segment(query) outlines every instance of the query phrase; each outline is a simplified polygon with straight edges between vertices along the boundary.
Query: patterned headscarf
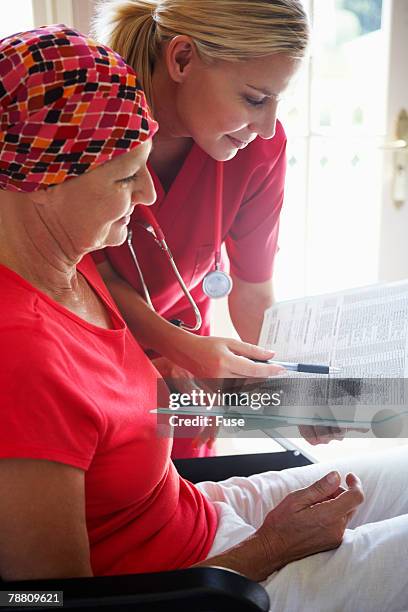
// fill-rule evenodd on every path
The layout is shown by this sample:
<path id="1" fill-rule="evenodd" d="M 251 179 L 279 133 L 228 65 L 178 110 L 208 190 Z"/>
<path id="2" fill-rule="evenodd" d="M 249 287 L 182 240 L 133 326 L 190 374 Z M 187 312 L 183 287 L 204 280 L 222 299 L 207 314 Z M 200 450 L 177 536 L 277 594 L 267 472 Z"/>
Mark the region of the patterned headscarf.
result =
<path id="1" fill-rule="evenodd" d="M 144 94 L 137 82 L 135 73 L 118 54 L 64 25 L 53 25 L 14 35 L 0 41 L 0 189 L 25 192 L 31 192 L 82 174 L 119 155 L 128 152 L 154 135 L 158 124 L 151 118 Z"/>

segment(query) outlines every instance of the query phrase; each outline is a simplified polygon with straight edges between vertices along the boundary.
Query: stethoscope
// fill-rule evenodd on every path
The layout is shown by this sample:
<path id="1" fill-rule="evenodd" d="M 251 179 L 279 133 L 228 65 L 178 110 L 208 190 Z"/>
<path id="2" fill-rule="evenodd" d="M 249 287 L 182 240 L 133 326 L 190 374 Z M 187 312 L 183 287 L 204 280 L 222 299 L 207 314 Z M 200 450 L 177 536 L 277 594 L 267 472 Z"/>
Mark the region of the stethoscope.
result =
<path id="1" fill-rule="evenodd" d="M 210 298 L 216 299 L 228 296 L 233 286 L 233 281 L 229 274 L 221 270 L 221 243 L 222 221 L 223 171 L 223 162 L 216 162 L 216 187 L 214 241 L 214 269 L 206 274 L 202 283 L 203 292 Z M 178 319 L 174 319 L 169 322 L 189 331 L 196 331 L 201 328 L 202 320 L 201 314 L 191 294 L 180 275 L 172 254 L 166 242 L 163 232 L 153 214 L 148 206 L 140 206 L 138 210 L 139 216 L 137 223 L 151 233 L 156 243 L 165 254 L 182 289 L 194 312 L 195 318 L 195 325 L 191 326 Z M 155 310 L 139 263 L 132 242 L 133 231 L 129 228 L 127 236 L 127 242 L 130 253 L 140 278 L 146 302 L 152 310 Z"/>

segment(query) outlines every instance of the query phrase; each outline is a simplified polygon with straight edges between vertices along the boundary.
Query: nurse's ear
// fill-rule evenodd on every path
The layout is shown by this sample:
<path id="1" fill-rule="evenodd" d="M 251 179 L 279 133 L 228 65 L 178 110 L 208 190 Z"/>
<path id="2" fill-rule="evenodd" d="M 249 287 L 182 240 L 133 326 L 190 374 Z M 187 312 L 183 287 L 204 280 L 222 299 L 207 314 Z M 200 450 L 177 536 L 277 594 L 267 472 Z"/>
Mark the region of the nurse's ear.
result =
<path id="1" fill-rule="evenodd" d="M 174 82 L 179 83 L 183 83 L 190 73 L 195 62 L 199 59 L 197 50 L 191 37 L 184 35 L 177 35 L 167 45 L 164 51 L 165 60 L 169 75 Z"/>

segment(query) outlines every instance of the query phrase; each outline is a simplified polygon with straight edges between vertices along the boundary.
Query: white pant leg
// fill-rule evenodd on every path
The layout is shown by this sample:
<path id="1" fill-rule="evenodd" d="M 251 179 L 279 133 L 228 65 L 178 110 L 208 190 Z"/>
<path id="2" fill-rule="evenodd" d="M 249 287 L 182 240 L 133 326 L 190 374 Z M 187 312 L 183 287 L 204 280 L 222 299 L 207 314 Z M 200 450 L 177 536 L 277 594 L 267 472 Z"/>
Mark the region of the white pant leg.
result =
<path id="1" fill-rule="evenodd" d="M 347 530 L 342 544 L 338 549 L 311 556 L 289 565 L 271 576 L 265 583 L 273 604 L 272 609 L 281 611 L 340 612 L 372 612 L 399 611 L 408 609 L 407 553 L 408 549 L 408 511 L 408 448 L 400 447 L 395 451 L 337 461 L 333 464 L 320 464 L 276 472 L 269 472 L 248 478 L 233 478 L 221 483 L 200 483 L 200 488 L 210 499 L 217 500 L 216 505 L 220 518 L 217 534 L 209 557 L 222 552 L 252 534 L 262 522 L 266 513 L 275 506 L 292 490 L 306 486 L 333 468 L 338 469 L 344 475 L 349 471 L 354 471 L 361 477 L 366 495 L 366 501 L 351 523 L 351 527 L 363 526 Z"/>
<path id="2" fill-rule="evenodd" d="M 271 612 L 406 612 L 408 608 L 408 582 L 407 567 L 408 533 L 408 514 L 346 530 L 342 545 L 337 549 L 313 555 L 287 565 L 279 571 L 272 574 L 263 584 L 269 594 L 271 601 Z M 215 502 L 220 519 L 216 540 L 207 558 L 220 553 L 254 533 L 255 528 L 245 523 L 225 502 Z"/>
<path id="3" fill-rule="evenodd" d="M 245 522 L 257 528 L 261 525 L 266 514 L 292 491 L 309 485 L 333 469 L 337 469 L 344 478 L 348 472 L 355 472 L 361 479 L 366 499 L 358 509 L 349 526 L 351 528 L 364 523 L 377 521 L 408 513 L 408 445 L 374 454 L 366 454 L 338 460 L 328 463 L 319 463 L 302 467 L 289 469 L 277 472 L 273 471 L 252 476 L 248 478 L 234 477 L 221 482 L 201 482 L 198 486 L 211 500 L 228 503 Z"/>
<path id="4" fill-rule="evenodd" d="M 346 531 L 343 542 L 338 549 L 317 554 L 289 564 L 269 577 L 263 584 L 271 598 L 271 611 L 288 612 L 399 612 L 408 610 L 408 576 L 407 567 L 408 533 L 408 514 L 375 523 L 371 523 Z"/>

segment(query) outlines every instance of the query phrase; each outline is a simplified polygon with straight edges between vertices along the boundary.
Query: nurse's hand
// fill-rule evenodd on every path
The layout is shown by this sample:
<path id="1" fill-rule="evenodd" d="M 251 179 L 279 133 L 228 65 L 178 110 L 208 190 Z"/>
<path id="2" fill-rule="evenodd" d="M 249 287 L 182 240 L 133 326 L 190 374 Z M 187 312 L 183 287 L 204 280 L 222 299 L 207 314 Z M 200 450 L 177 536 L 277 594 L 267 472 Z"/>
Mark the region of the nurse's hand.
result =
<path id="1" fill-rule="evenodd" d="M 171 386 L 181 393 L 189 393 L 193 390 L 199 388 L 195 381 L 194 373 L 169 360 L 167 357 L 161 357 L 152 359 L 152 363 L 164 379 L 171 379 Z"/>
<path id="2" fill-rule="evenodd" d="M 299 425 L 298 427 L 300 435 L 308 442 L 312 445 L 327 444 L 333 440 L 342 441 L 348 432 L 351 431 L 365 433 L 371 431 L 367 428 L 341 427 L 336 426 L 306 425 Z"/>
<path id="3" fill-rule="evenodd" d="M 191 334 L 186 334 L 175 349 L 173 359 L 177 365 L 193 374 L 196 378 L 203 379 L 230 378 L 265 378 L 284 373 L 284 369 L 280 366 L 253 362 L 252 359 L 264 361 L 273 357 L 275 353 L 252 344 L 229 338 L 217 337 L 204 337 Z"/>
<path id="4" fill-rule="evenodd" d="M 312 445 L 327 444 L 333 440 L 343 440 L 347 432 L 347 428 L 340 428 L 336 426 L 322 426 L 318 425 L 314 426 L 310 425 L 299 425 L 298 427 L 300 435 L 308 442 Z"/>

